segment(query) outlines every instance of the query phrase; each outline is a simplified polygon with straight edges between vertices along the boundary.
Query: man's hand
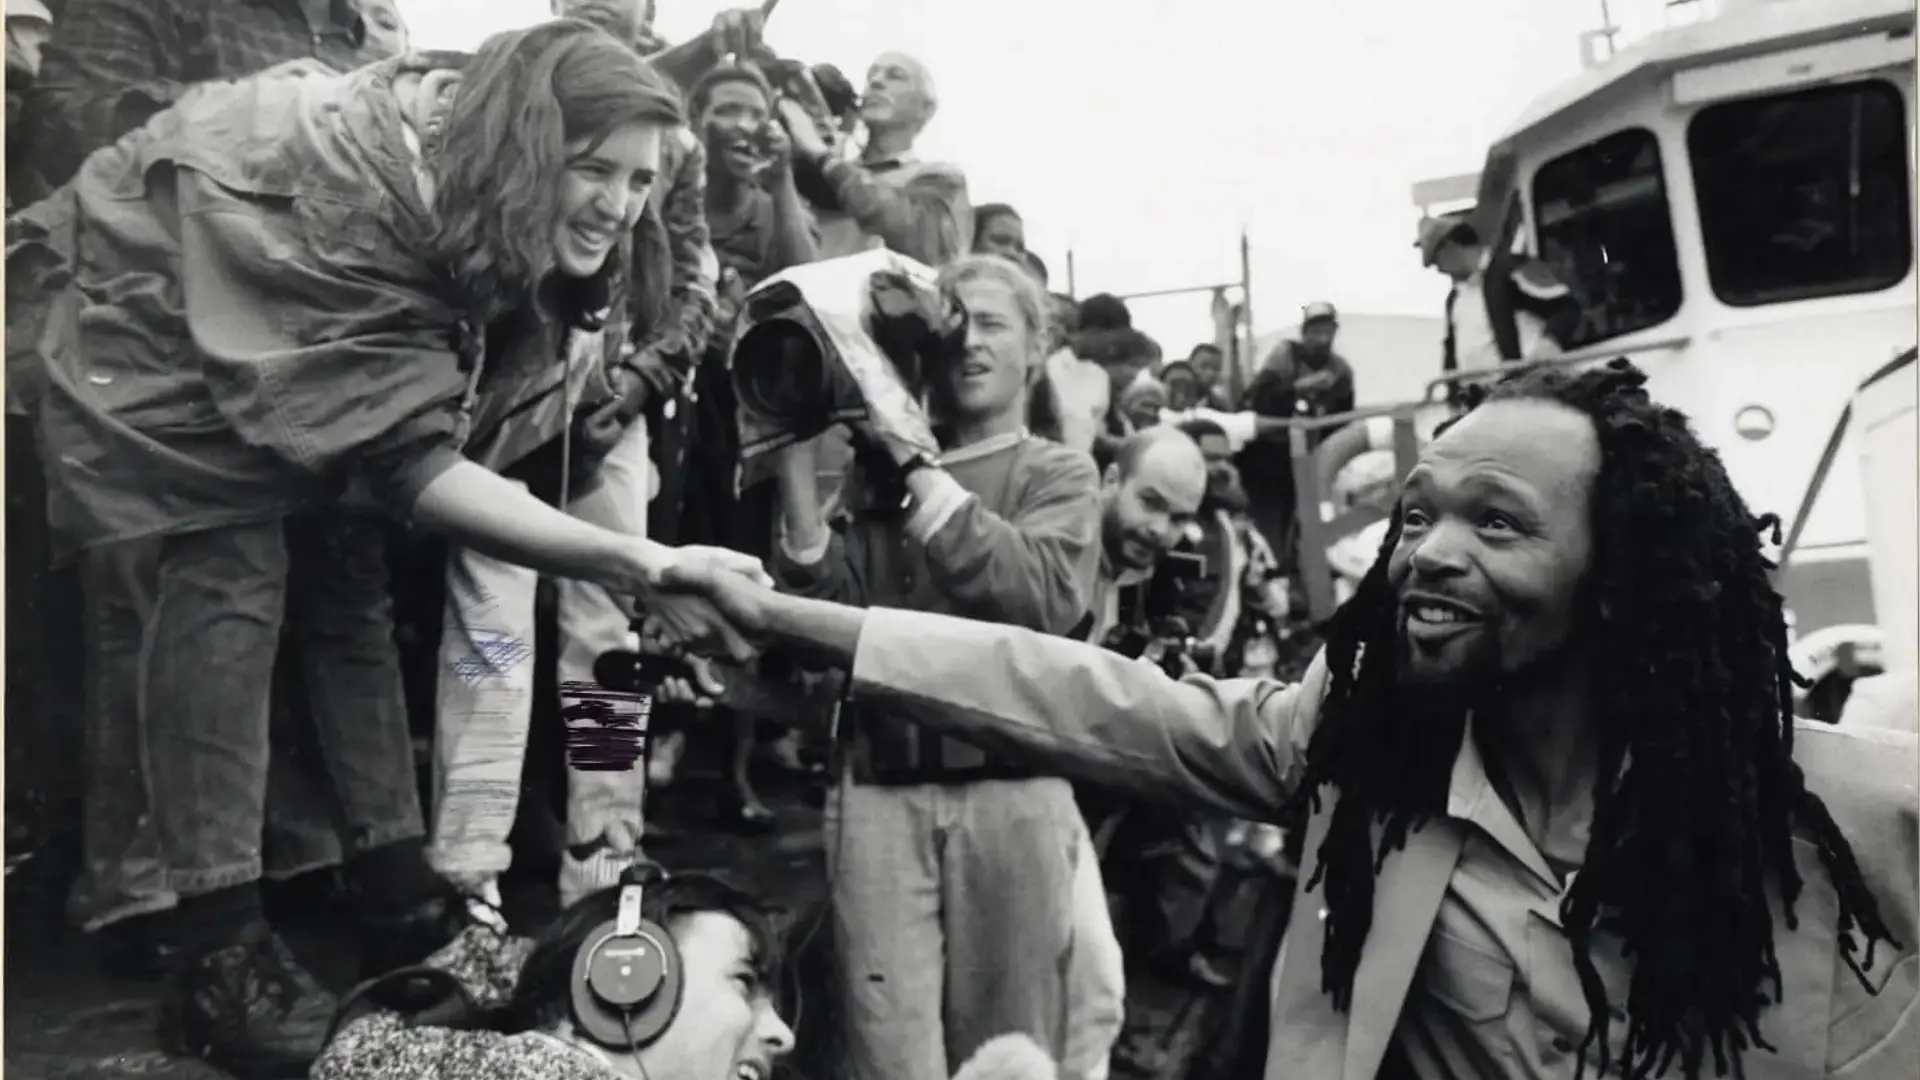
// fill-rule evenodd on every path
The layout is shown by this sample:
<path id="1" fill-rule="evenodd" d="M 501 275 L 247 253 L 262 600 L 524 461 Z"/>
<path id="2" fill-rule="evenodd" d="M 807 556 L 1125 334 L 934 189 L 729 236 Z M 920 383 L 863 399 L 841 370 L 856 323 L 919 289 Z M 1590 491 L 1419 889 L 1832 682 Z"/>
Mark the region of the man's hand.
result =
<path id="1" fill-rule="evenodd" d="M 778 182 L 790 179 L 794 144 L 783 119 L 777 119 L 761 127 L 761 151 L 765 158 L 763 168 L 768 179 Z"/>
<path id="2" fill-rule="evenodd" d="M 734 634 L 759 644 L 777 644 L 799 650 L 812 662 L 823 666 L 851 667 L 866 617 L 865 609 L 776 593 L 764 577 L 733 573 L 717 563 L 689 560 L 662 568 L 661 589 L 700 597 Z M 660 639 L 673 641 L 674 630 L 650 623 L 646 630 Z"/>
<path id="3" fill-rule="evenodd" d="M 744 640 L 764 637 L 769 628 L 770 605 L 777 597 L 770 578 L 753 562 L 757 573 L 740 573 L 735 565 L 721 559 L 698 557 L 674 561 L 662 568 L 658 589 L 682 600 L 696 600 L 706 605 L 705 610 L 723 620 L 734 635 Z M 650 608 L 643 636 L 682 648 L 699 644 L 686 638 L 681 628 L 663 619 L 655 619 Z M 721 549 L 682 549 L 678 551 L 710 552 Z"/>
<path id="4" fill-rule="evenodd" d="M 742 58 L 752 57 L 763 51 L 762 40 L 765 18 L 759 7 L 720 12 L 716 15 L 709 32 L 714 52 L 718 56 L 736 55 Z"/>
<path id="5" fill-rule="evenodd" d="M 791 141 L 791 154 L 811 163 L 818 163 L 830 154 L 830 148 L 820 133 L 814 119 L 800 103 L 784 98 L 778 104 L 780 122 Z"/>
<path id="6" fill-rule="evenodd" d="M 711 600 L 724 586 L 737 583 L 771 593 L 772 580 L 758 559 L 723 548 L 700 546 L 669 548 L 648 544 L 652 549 L 644 564 L 642 583 L 636 597 L 652 638 L 677 648 L 706 652 L 718 651 L 742 663 L 753 658 L 757 651 L 742 629 L 754 629 L 731 618 Z"/>

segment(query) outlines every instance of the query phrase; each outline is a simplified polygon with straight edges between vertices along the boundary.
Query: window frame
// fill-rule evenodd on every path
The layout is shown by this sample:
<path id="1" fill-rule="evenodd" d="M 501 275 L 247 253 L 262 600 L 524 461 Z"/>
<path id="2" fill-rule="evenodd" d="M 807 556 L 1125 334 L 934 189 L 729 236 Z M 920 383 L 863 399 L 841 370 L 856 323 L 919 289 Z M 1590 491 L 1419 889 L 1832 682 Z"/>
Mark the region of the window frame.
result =
<path id="1" fill-rule="evenodd" d="M 1680 229 L 1674 210 L 1676 204 L 1667 172 L 1666 147 L 1659 131 L 1650 123 L 1644 121 L 1622 125 L 1553 155 L 1531 170 L 1525 185 L 1526 205 L 1529 220 L 1521 226 L 1531 234 L 1533 250 L 1539 258 L 1545 259 L 1546 232 L 1549 228 L 1539 186 L 1542 175 L 1560 163 L 1591 150 L 1603 143 L 1629 135 L 1642 135 L 1653 148 L 1654 166 L 1651 176 L 1664 211 L 1664 218 L 1669 246 L 1674 293 L 1672 307 L 1658 318 L 1639 325 L 1567 345 L 1569 351 L 1583 350 L 1669 323 L 1683 312 L 1687 299 L 1687 292 Z M 1578 288 L 1578 281 L 1570 281 L 1569 285 Z"/>
<path id="2" fill-rule="evenodd" d="M 1793 88 L 1704 105 L 1688 118 L 1684 135 L 1695 212 L 1700 224 L 1700 253 L 1709 288 L 1716 299 L 1728 308 L 1749 309 L 1837 297 L 1868 296 L 1897 287 L 1913 274 L 1917 254 L 1913 237 L 1915 205 L 1909 111 L 1905 96 L 1890 79 L 1874 77 Z M 1907 173 L 1894 188 L 1904 220 L 1899 233 L 1906 256 L 1900 270 L 1888 279 L 1850 277 L 1822 285 L 1754 291 L 1745 296 L 1730 295 L 1717 271 L 1699 165 L 1700 155 L 1695 153 L 1696 133 L 1703 118 L 1733 110 L 1810 98 L 1835 98 L 1851 95 L 1879 96 L 1892 102 L 1895 112 L 1895 129 Z"/>

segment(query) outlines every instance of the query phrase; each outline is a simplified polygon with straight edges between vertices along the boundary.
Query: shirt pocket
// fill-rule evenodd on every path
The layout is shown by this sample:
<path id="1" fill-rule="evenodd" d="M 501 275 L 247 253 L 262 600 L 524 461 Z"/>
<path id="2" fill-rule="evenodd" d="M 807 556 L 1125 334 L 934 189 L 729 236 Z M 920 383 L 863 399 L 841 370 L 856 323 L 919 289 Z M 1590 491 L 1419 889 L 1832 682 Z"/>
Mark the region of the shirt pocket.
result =
<path id="1" fill-rule="evenodd" d="M 1495 1021 L 1506 1016 L 1510 1008 L 1516 976 L 1515 964 L 1506 957 L 1469 942 L 1443 929 L 1436 929 L 1430 941 L 1427 958 L 1428 972 L 1425 981 L 1430 994 L 1455 1014 L 1472 1023 Z"/>

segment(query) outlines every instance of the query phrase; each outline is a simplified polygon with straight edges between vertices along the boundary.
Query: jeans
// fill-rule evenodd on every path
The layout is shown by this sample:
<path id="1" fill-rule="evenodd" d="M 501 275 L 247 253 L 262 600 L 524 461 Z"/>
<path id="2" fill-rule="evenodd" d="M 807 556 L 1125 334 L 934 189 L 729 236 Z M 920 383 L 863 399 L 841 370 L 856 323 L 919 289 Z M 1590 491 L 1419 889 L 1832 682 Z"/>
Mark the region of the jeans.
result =
<path id="1" fill-rule="evenodd" d="M 82 867 L 69 896 L 69 917 L 89 933 L 118 920 L 172 908 L 179 898 L 168 886 L 165 848 L 154 816 L 147 727 L 141 708 L 144 630 L 154 604 L 161 542 L 135 541 L 90 549 L 80 558 L 82 617 L 84 764 L 85 774 L 82 798 Z"/>
<path id="2" fill-rule="evenodd" d="M 532 708 L 536 572 L 465 549 L 450 552 L 437 692 L 430 860 L 434 868 L 471 892 L 485 895 L 512 861 L 508 838 L 516 813 Z M 593 682 L 593 663 L 602 652 L 622 648 L 630 636 L 630 614 L 620 601 L 601 587 L 581 582 L 557 582 L 558 680 L 564 697 L 606 698 Z M 645 536 L 648 500 L 656 485 L 648 458 L 646 423 L 636 420 L 601 462 L 599 486 L 567 503 L 568 513 L 605 528 L 635 536 Z M 641 769 L 579 769 L 569 755 L 567 801 L 567 844 L 585 845 L 603 836 L 614 822 L 628 823 L 636 837 L 642 832 L 644 773 Z M 583 868 L 563 859 L 562 903 L 615 883 L 627 860 L 608 858 Z M 640 701 L 613 703 L 644 727 Z"/>
<path id="3" fill-rule="evenodd" d="M 222 528 L 160 539 L 155 554 L 151 608 L 138 652 L 136 683 L 142 690 L 129 713 L 96 718 L 102 728 L 138 729 L 145 721 L 150 803 L 164 861 L 164 888 L 184 897 L 259 879 L 269 827 L 269 779 L 271 762 L 280 757 L 320 775 L 306 811 L 331 822 L 336 834 L 293 856 L 284 873 L 339 860 L 341 843 L 354 854 L 421 834 L 422 827 L 386 584 L 383 522 L 331 510 L 322 518 Z M 312 705 L 304 740 L 271 747 L 274 674 L 283 628 Z M 319 835 L 285 807 L 300 805 L 274 784 L 274 837 Z"/>
<path id="4" fill-rule="evenodd" d="M 895 787 L 843 784 L 826 808 L 826 853 L 845 1016 L 845 1080 L 943 1080 L 984 1042 L 1003 1033 L 1024 1032 L 1058 1061 L 1067 1040 L 1069 971 L 1074 925 L 1073 882 L 1084 828 L 1065 780 L 1035 779 Z"/>
<path id="5" fill-rule="evenodd" d="M 380 516 L 339 514 L 323 524 L 296 519 L 287 530 L 290 559 L 287 622 L 275 680 L 265 851 L 268 876 L 281 879 L 341 863 L 342 857 L 425 834 L 403 683 L 394 636 L 394 613 L 386 555 L 387 521 Z"/>
<path id="6" fill-rule="evenodd" d="M 1107 1080 L 1112 1051 L 1125 1026 L 1125 977 L 1123 952 L 1115 931 L 1103 877 L 1090 833 L 1082 821 L 1077 831 L 1079 836 L 1072 887 L 1073 936 L 1068 969 L 1069 1004 L 1065 1048 L 1060 1064 L 1063 1075 L 1080 1080 Z"/>

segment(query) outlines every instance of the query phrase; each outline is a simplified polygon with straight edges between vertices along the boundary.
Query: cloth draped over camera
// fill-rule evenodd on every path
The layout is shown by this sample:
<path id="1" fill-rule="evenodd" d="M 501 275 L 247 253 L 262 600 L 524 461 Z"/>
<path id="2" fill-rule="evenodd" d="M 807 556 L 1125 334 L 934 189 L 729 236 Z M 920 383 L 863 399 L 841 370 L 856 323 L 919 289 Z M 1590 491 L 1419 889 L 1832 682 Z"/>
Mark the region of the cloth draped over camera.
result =
<path id="1" fill-rule="evenodd" d="M 924 404 L 925 372 L 935 341 L 950 338 L 956 329 L 953 304 L 938 290 L 935 270 L 891 251 L 873 251 L 792 268 L 768 279 L 749 293 L 728 360 L 737 396 L 741 454 L 740 486 L 747 487 L 769 475 L 772 453 L 819 435 L 836 425 L 858 423 L 902 457 L 940 453 Z"/>

